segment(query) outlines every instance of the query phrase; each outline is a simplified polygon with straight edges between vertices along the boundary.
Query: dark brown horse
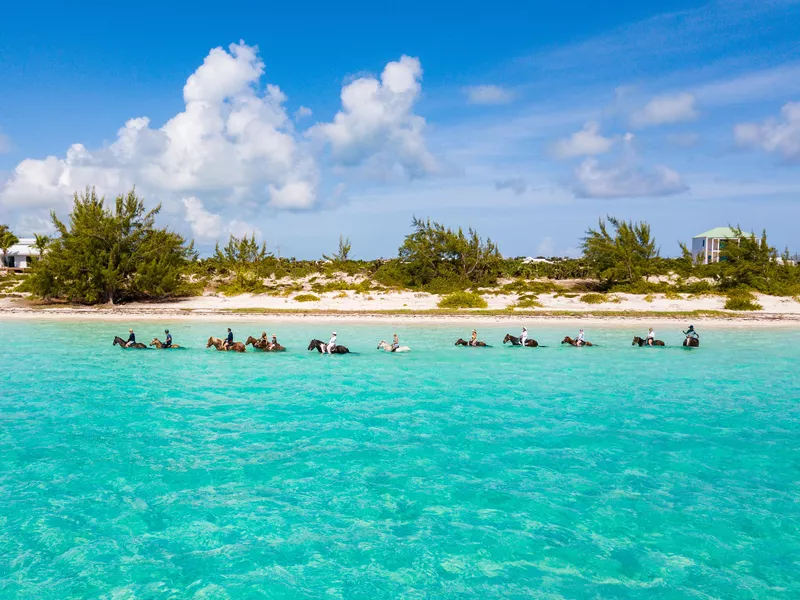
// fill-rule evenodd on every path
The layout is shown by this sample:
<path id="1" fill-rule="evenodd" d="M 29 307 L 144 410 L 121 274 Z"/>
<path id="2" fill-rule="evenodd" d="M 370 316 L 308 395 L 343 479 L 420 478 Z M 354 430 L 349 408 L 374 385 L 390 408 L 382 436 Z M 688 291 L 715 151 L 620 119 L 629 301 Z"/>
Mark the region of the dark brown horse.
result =
<path id="1" fill-rule="evenodd" d="M 132 348 L 133 349 L 147 349 L 147 346 L 143 343 L 135 343 L 129 347 L 127 346 L 127 342 L 118 336 L 115 336 L 114 340 L 112 345 L 119 345 L 121 348 L 126 349 Z"/>
<path id="2" fill-rule="evenodd" d="M 699 347 L 700 343 L 698 338 L 690 337 L 686 337 L 683 342 L 683 346 L 686 347 Z"/>
<path id="3" fill-rule="evenodd" d="M 224 345 L 224 341 L 218 338 L 212 336 L 208 340 L 206 347 L 207 348 L 214 346 L 218 351 L 226 351 L 245 352 L 246 348 L 244 343 L 239 342 L 233 342 L 227 349 Z"/>
<path id="4" fill-rule="evenodd" d="M 307 349 L 311 351 L 315 349 L 320 353 L 323 353 L 323 347 L 323 346 L 327 348 L 327 344 L 317 339 L 312 339 L 309 344 Z M 332 354 L 344 354 L 351 353 L 347 347 L 340 345 L 335 345 L 333 349 L 329 352 Z M 325 353 L 328 353 L 326 349 Z"/>
<path id="5" fill-rule="evenodd" d="M 274 352 L 285 351 L 286 348 L 277 343 L 270 343 L 265 337 L 257 338 L 250 336 L 246 339 L 245 345 L 252 345 L 256 349 L 266 352 Z"/>
<path id="6" fill-rule="evenodd" d="M 460 338 L 455 342 L 455 346 L 479 347 L 491 347 L 484 342 L 480 341 L 476 341 L 474 344 L 468 341 L 466 341 Z"/>
<path id="7" fill-rule="evenodd" d="M 640 347 L 647 346 L 647 339 L 636 336 L 632 340 L 632 345 L 637 345 Z M 654 340 L 651 346 L 665 346 L 664 342 L 660 340 Z"/>
<path id="8" fill-rule="evenodd" d="M 560 344 L 568 344 L 577 347 L 588 346 L 590 347 L 594 345 L 591 342 L 585 341 L 579 346 L 577 341 L 566 335 Z"/>
<path id="9" fill-rule="evenodd" d="M 155 338 L 151 341 L 150 346 L 154 346 L 158 349 L 176 349 L 181 348 L 181 346 L 174 344 L 167 346 L 161 342 L 158 338 Z"/>
<path id="10" fill-rule="evenodd" d="M 503 340 L 503 344 L 510 342 L 514 346 L 521 346 L 520 338 L 510 334 L 506 334 Z M 527 339 L 525 345 L 527 347 L 538 347 L 539 345 L 537 341 L 533 339 Z"/>

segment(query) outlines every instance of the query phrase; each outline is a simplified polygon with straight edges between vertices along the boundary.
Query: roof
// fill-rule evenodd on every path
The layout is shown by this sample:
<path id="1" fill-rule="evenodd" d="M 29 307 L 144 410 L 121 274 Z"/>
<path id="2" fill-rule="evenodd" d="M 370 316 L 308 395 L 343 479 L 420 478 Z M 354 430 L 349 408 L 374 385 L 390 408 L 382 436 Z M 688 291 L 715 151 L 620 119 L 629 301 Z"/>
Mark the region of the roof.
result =
<path id="1" fill-rule="evenodd" d="M 18 243 L 11 246 L 8 250 L 8 254 L 14 256 L 39 256 L 39 250 L 34 247 L 35 242 L 35 238 L 19 238 Z"/>
<path id="2" fill-rule="evenodd" d="M 735 239 L 741 237 L 754 237 L 754 234 L 743 231 L 741 236 L 736 234 L 736 232 L 730 227 L 717 227 L 694 236 L 694 238 L 728 238 Z"/>

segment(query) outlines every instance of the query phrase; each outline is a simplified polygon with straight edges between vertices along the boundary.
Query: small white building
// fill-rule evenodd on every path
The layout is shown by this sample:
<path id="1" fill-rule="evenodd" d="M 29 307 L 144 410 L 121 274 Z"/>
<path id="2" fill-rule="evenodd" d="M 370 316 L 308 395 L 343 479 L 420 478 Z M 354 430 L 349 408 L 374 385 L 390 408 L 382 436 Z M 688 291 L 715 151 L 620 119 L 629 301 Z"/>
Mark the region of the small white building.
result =
<path id="1" fill-rule="evenodd" d="M 715 263 L 725 260 L 724 253 L 724 249 L 728 243 L 738 243 L 740 236 L 755 237 L 753 233 L 742 232 L 741 236 L 737 234 L 731 227 L 717 227 L 693 237 L 691 251 L 697 264 L 704 264 Z M 723 254 L 721 259 L 721 251 Z"/>
<path id="2" fill-rule="evenodd" d="M 35 242 L 35 238 L 19 238 L 18 243 L 11 246 L 8 250 L 3 266 L 9 268 L 24 269 L 30 267 L 32 263 L 40 254 L 39 250 L 34 247 Z"/>

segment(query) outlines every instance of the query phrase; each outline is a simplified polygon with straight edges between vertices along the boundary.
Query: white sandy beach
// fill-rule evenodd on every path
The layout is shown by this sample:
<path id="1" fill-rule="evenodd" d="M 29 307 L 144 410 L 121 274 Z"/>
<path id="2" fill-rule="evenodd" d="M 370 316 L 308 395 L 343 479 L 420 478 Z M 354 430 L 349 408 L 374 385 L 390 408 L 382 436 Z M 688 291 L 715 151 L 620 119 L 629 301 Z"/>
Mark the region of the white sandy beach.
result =
<path id="1" fill-rule="evenodd" d="M 368 294 L 349 292 L 319 293 L 319 302 L 298 302 L 290 297 L 245 294 L 232 297 L 210 294 L 167 303 L 133 303 L 117 306 L 84 307 L 60 306 L 35 306 L 19 299 L 0 298 L 0 319 L 74 319 L 131 320 L 242 320 L 303 321 L 307 320 L 364 322 L 373 321 L 406 323 L 413 322 L 447 323 L 456 321 L 492 323 L 515 321 L 548 321 L 616 324 L 675 322 L 676 318 L 689 318 L 693 323 L 777 327 L 800 326 L 800 304 L 792 298 L 757 296 L 764 310 L 751 312 L 735 312 L 722 309 L 726 298 L 718 296 L 667 298 L 662 294 L 654 294 L 648 302 L 643 295 L 612 294 L 617 301 L 591 305 L 581 302 L 579 298 L 540 294 L 537 299 L 543 306 L 522 311 L 506 310 L 517 302 L 519 296 L 511 294 L 499 295 L 485 294 L 488 310 L 437 311 L 438 296 L 424 293 L 404 292 L 373 292 Z M 684 315 L 692 311 L 719 311 L 713 315 Z"/>

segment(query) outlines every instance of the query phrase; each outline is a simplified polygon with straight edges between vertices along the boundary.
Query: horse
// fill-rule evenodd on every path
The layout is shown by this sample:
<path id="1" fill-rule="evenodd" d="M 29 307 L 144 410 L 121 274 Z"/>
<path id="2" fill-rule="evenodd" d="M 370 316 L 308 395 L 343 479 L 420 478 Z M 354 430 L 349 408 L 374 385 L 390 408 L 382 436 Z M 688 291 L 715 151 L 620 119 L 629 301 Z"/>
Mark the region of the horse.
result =
<path id="1" fill-rule="evenodd" d="M 632 340 L 632 345 L 637 345 L 637 343 L 639 347 L 647 346 L 647 339 L 636 336 Z M 652 346 L 665 346 L 664 342 L 660 340 L 654 340 Z"/>
<path id="2" fill-rule="evenodd" d="M 224 347 L 224 341 L 218 338 L 211 336 L 213 337 L 209 337 L 206 348 L 213 346 L 219 351 L 226 351 L 245 352 L 246 348 L 244 343 L 238 342 L 234 342 L 227 348 Z"/>
<path id="3" fill-rule="evenodd" d="M 386 342 L 382 340 L 377 347 L 378 350 L 383 350 L 387 352 L 410 352 L 410 347 L 406 346 L 400 346 L 396 349 L 392 348 L 392 346 Z"/>
<path id="4" fill-rule="evenodd" d="M 322 347 L 324 346 L 327 347 L 327 344 L 317 339 L 312 339 L 309 344 L 307 349 L 311 351 L 315 349 L 320 353 L 323 353 Z M 332 354 L 344 354 L 351 353 L 347 347 L 340 345 L 335 345 L 333 349 L 329 353 Z M 324 352 L 328 354 L 327 350 Z"/>
<path id="5" fill-rule="evenodd" d="M 579 347 L 577 341 L 568 336 L 564 336 L 566 337 L 562 340 L 561 344 L 568 344 L 572 346 Z M 590 347 L 594 345 L 591 342 L 585 341 L 580 345 L 583 346 L 588 346 Z"/>
<path id="6" fill-rule="evenodd" d="M 511 342 L 513 346 L 520 346 L 520 338 L 510 334 L 506 334 L 503 340 L 503 344 Z M 538 347 L 539 345 L 537 341 L 533 339 L 527 339 L 525 345 L 527 347 Z"/>
<path id="7" fill-rule="evenodd" d="M 272 352 L 285 351 L 286 348 L 276 343 L 274 344 L 268 341 L 263 338 L 256 338 L 252 336 L 248 336 L 245 345 L 253 345 L 254 348 L 265 352 Z"/>
<path id="8" fill-rule="evenodd" d="M 177 349 L 182 347 L 173 343 L 171 346 L 166 346 L 157 338 L 155 338 L 151 341 L 150 346 L 154 346 L 158 349 Z"/>
<path id="9" fill-rule="evenodd" d="M 129 347 L 127 346 L 127 342 L 118 336 L 115 336 L 114 340 L 112 345 L 119 345 L 121 348 L 126 349 L 130 348 L 137 349 L 147 349 L 147 346 L 143 343 L 135 343 Z"/>
<path id="10" fill-rule="evenodd" d="M 463 340 L 464 339 L 460 338 L 453 344 L 456 346 L 479 347 L 491 347 L 483 341 L 476 341 L 473 345 L 471 342 Z"/>
<path id="11" fill-rule="evenodd" d="M 686 337 L 683 342 L 683 346 L 686 347 L 699 347 L 700 343 L 698 338 L 690 337 Z"/>

